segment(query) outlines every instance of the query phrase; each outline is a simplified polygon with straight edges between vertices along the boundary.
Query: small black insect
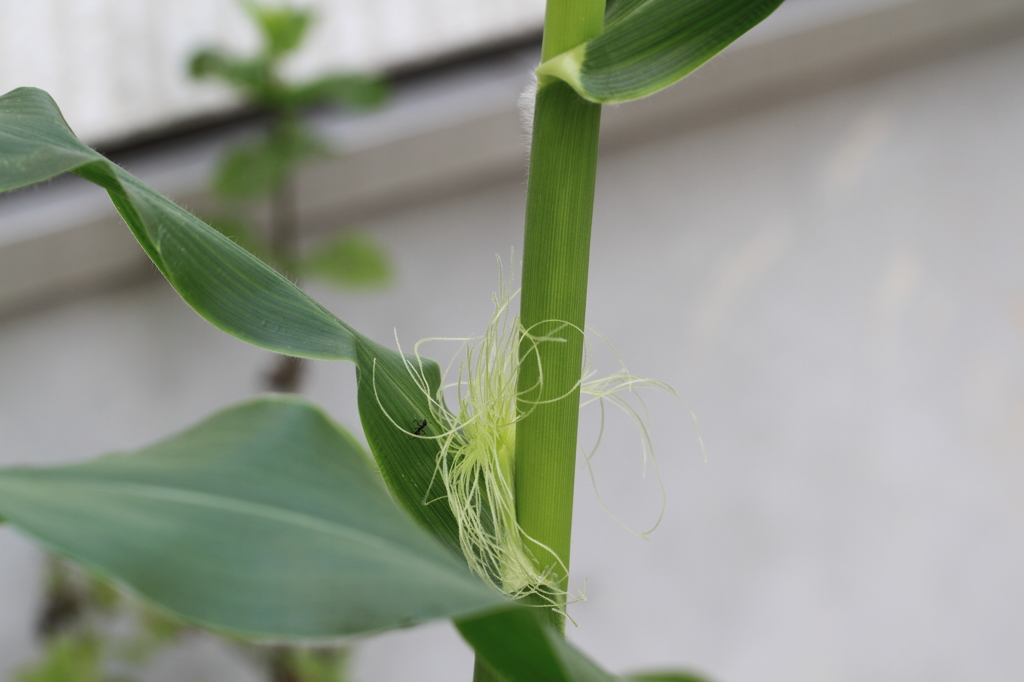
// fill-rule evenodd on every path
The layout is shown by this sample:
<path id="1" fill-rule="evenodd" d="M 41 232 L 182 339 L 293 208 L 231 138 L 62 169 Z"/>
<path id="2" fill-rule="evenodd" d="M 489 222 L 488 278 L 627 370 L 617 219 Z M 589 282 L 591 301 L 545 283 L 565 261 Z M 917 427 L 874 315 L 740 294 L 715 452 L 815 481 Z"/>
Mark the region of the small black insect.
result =
<path id="1" fill-rule="evenodd" d="M 424 419 L 416 423 L 417 425 L 412 435 L 421 435 L 426 427 L 428 422 Z"/>

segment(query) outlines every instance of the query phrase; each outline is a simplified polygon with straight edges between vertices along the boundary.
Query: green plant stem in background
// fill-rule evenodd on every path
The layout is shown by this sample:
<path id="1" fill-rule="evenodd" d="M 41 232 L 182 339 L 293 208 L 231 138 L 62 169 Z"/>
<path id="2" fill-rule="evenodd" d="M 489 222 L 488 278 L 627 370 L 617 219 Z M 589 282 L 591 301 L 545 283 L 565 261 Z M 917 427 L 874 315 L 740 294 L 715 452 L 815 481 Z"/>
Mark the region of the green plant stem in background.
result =
<path id="1" fill-rule="evenodd" d="M 567 590 L 579 404 L 588 267 L 601 106 L 583 100 L 566 84 L 556 81 L 538 90 L 534 116 L 522 267 L 521 322 L 534 336 L 551 334 L 565 339 L 565 343 L 543 342 L 534 349 L 527 343 L 521 348 L 522 362 L 519 379 L 519 410 L 526 415 L 517 425 L 515 478 L 518 520 L 539 567 L 554 572 L 558 594 L 530 597 L 534 603 L 543 603 L 545 596 L 562 604 Z M 549 0 L 542 58 L 548 59 L 596 35 L 602 28 L 604 0 Z M 551 610 L 555 627 L 564 628 L 563 616 Z"/>
<path id="2" fill-rule="evenodd" d="M 278 266 L 295 281 L 295 273 L 299 250 L 299 233 L 297 199 L 294 170 L 284 173 L 272 191 L 269 203 L 270 214 L 269 235 L 269 249 Z M 288 355 L 280 355 L 275 358 L 274 367 L 265 377 L 266 387 L 273 391 L 296 393 L 300 391 L 303 376 L 303 362 L 301 358 Z M 275 123 L 278 129 L 296 124 L 286 118 Z M 272 126 L 271 135 L 275 132 Z"/>

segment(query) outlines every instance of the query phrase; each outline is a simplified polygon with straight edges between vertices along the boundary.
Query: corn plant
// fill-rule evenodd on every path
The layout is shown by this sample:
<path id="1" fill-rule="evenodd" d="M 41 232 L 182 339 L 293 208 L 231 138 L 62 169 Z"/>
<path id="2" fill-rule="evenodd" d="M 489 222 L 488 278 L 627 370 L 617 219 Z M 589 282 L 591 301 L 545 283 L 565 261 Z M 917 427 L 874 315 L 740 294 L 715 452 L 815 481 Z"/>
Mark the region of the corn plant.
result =
<path id="1" fill-rule="evenodd" d="M 310 642 L 386 630 L 440 618 L 450 618 L 477 655 L 474 680 L 598 682 L 618 679 L 564 640 L 577 419 L 581 390 L 590 233 L 601 105 L 653 94 L 683 77 L 775 10 L 782 0 L 612 0 L 549 0 L 533 118 L 519 316 L 511 315 L 508 296 L 497 295 L 495 315 L 480 344 L 472 348 L 456 405 L 448 407 L 439 365 L 430 359 L 389 349 L 346 324 L 248 252 L 76 140 L 51 98 L 37 89 L 18 89 L 0 98 L 0 188 L 13 189 L 70 171 L 104 188 L 149 257 L 186 302 L 211 323 L 242 340 L 282 354 L 353 362 L 362 427 L 373 457 L 316 406 L 297 397 L 266 396 L 226 409 L 190 429 L 142 450 L 59 468 L 13 468 L 0 471 L 0 515 L 27 534 L 188 622 L 244 638 Z M 633 680 L 689 680 L 684 673 L 649 673 Z"/>

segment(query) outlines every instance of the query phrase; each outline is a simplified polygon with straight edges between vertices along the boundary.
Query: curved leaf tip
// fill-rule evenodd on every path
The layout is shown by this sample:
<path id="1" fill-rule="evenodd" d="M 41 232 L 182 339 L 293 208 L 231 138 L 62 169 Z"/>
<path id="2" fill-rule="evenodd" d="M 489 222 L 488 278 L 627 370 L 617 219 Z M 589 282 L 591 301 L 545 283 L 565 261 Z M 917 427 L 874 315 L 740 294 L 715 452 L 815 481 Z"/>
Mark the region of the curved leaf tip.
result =
<path id="1" fill-rule="evenodd" d="M 591 101 L 597 101 L 589 95 L 581 80 L 581 71 L 586 52 L 587 44 L 584 43 L 541 64 L 536 70 L 539 86 L 543 86 L 557 79 L 566 82 L 583 97 Z"/>

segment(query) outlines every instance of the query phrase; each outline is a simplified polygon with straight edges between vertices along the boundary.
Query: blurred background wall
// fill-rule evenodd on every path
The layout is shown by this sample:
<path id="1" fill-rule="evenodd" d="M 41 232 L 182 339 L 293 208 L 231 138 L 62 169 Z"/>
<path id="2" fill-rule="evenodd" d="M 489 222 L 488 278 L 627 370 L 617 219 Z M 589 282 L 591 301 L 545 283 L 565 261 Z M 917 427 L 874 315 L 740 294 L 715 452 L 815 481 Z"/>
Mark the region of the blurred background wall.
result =
<path id="1" fill-rule="evenodd" d="M 725 682 L 800 682 L 1016 680 L 1024 678 L 1024 138 L 1024 3 L 1016 0 L 849 3 L 793 0 L 743 42 L 675 88 L 639 103 L 607 108 L 594 231 L 589 323 L 612 342 L 634 373 L 670 382 L 687 402 L 649 393 L 652 435 L 668 501 L 665 520 L 648 542 L 635 538 L 602 511 L 585 468 L 578 479 L 573 573 L 589 599 L 571 607 L 570 637 L 615 672 L 662 665 L 691 665 Z M 0 199 L 0 462 L 47 464 L 145 445 L 257 391 L 270 357 L 204 324 L 153 273 L 98 189 L 69 180 Z M 357 224 L 386 244 L 398 275 L 389 291 L 352 295 L 313 285 L 311 292 L 346 321 L 381 342 L 478 333 L 487 321 L 498 275 L 495 258 L 520 247 L 524 192 L 524 149 L 516 100 L 536 59 L 536 46 L 526 43 L 483 59 L 429 71 L 401 82 L 391 106 L 375 115 L 318 117 L 318 125 L 351 153 L 310 169 L 299 182 L 303 216 L 312 238 L 343 224 Z M 472 656 L 446 624 L 370 638 L 358 649 L 354 674 L 364 682 L 469 680 Z M 10 528 L 0 528 L 0 678 L 33 657 L 32 621 L 39 596 L 40 551 Z M 204 205 L 204 176 L 227 139 L 248 134 L 242 125 L 121 152 L 122 164 L 191 207 Z M 635 430 L 612 419 L 594 464 L 595 484 L 612 512 L 641 531 L 659 515 L 658 483 L 642 469 Z M 151 681 L 252 680 L 244 663 L 218 643 L 196 640 L 158 660 Z M 344 425 L 358 432 L 351 366 L 315 363 L 308 392 Z M 382 0 L 349 10 L 354 22 L 409 20 L 408 29 L 436 35 L 431 59 L 456 44 L 423 27 L 427 1 L 408 9 Z M 509 18 L 471 35 L 482 42 L 537 27 L 538 4 L 505 2 Z M 239 21 L 227 2 L 208 21 L 172 22 L 177 46 L 221 39 L 213 27 Z M 133 134 L 197 113 L 189 110 L 164 119 L 124 114 L 117 127 L 92 127 L 91 141 L 109 141 L 122 124 Z M 380 42 L 371 58 L 324 51 L 324 64 L 386 65 L 411 59 Z M 125 63 L 151 58 L 130 42 L 107 46 Z M 119 94 L 130 111 L 149 110 L 149 89 Z M 69 91 L 68 120 L 83 132 L 96 108 L 78 110 Z M 31 4 L 46 35 L 56 2 Z M 580 442 L 591 441 L 598 413 L 585 413 Z M 687 406 L 697 415 L 707 451 L 701 452 Z M 196 107 L 230 107 L 216 92 Z M 140 27 L 163 25 L 138 8 Z M 438 15 L 455 12 L 455 2 L 436 4 Z M 438 347 L 432 355 L 445 360 L 456 348 Z M 492 15 L 470 2 L 483 26 Z M 7 27 L 14 3 L 0 5 Z"/>
<path id="2" fill-rule="evenodd" d="M 148 0 L 0 0 L 0 26 L 4 26 L 0 50 L 0 90 L 31 84 L 47 90 L 62 104 L 79 136 L 90 143 L 116 141 L 133 134 L 179 123 L 182 119 L 224 110 L 235 103 L 223 89 L 189 80 L 182 66 L 193 51 L 213 44 L 241 50 L 256 48 L 259 36 L 235 0 L 177 0 L 171 3 Z M 372 72 L 407 67 L 490 44 L 514 41 L 539 32 L 544 10 L 544 0 L 312 0 L 293 4 L 314 9 L 318 21 L 307 50 L 289 65 L 295 76 L 314 74 L 330 67 Z"/>

